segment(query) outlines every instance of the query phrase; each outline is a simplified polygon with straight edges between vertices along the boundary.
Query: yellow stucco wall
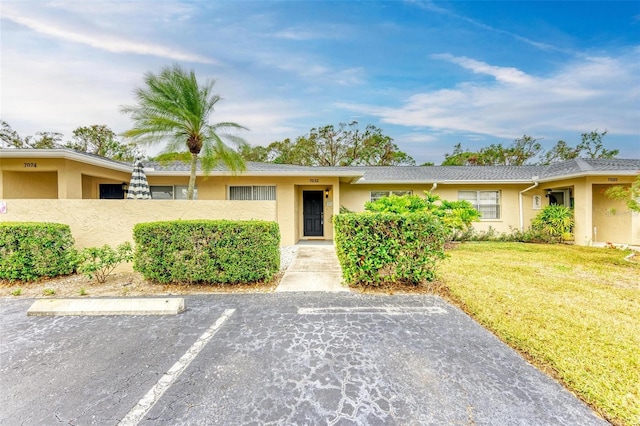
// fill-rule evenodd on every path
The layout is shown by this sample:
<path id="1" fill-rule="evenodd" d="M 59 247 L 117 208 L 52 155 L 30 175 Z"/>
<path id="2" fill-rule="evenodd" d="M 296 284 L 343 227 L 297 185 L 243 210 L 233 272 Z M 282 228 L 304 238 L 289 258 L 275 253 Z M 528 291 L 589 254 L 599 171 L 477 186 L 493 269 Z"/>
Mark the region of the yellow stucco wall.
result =
<path id="1" fill-rule="evenodd" d="M 4 189 L 2 198 L 7 199 L 54 199 L 58 198 L 58 187 L 57 172 L 53 171 L 24 172 L 22 171 L 10 171 L 2 170 L 2 180 Z"/>
<path id="2" fill-rule="evenodd" d="M 280 226 L 283 245 L 291 245 L 304 238 L 302 230 L 302 194 L 304 190 L 319 190 L 324 191 L 329 188 L 329 198 L 324 198 L 324 235 L 322 239 L 333 240 L 332 215 L 339 213 L 339 206 L 333 203 L 339 183 L 337 178 L 319 176 L 301 177 L 245 176 L 240 175 L 236 176 L 220 176 L 198 177 L 196 182 L 198 190 L 198 200 L 211 199 L 224 200 L 228 198 L 229 186 L 256 185 L 262 186 L 271 185 L 276 185 L 276 212 L 277 220 Z M 172 183 L 166 177 L 161 178 L 150 176 L 148 178 L 150 185 L 161 184 L 160 182 Z M 250 206 L 251 201 L 242 201 L 245 205 Z M 179 185 L 183 183 L 173 183 Z"/>
<path id="3" fill-rule="evenodd" d="M 51 195 L 52 188 L 56 186 L 57 196 L 35 197 L 27 198 L 44 198 L 77 199 L 98 198 L 98 189 L 100 183 L 128 183 L 130 179 L 130 174 L 107 168 L 64 159 L 54 158 L 25 159 L 15 158 L 2 158 L 2 185 L 3 189 L 2 198 L 18 198 L 9 195 L 22 192 L 39 174 L 47 175 L 46 179 L 43 178 L 40 186 L 44 187 L 47 195 Z M 13 176 L 7 180 L 7 175 Z"/>
<path id="4" fill-rule="evenodd" d="M 525 185 L 476 185 L 472 184 L 464 185 L 439 184 L 432 192 L 446 200 L 458 200 L 458 191 L 467 190 L 500 191 L 501 214 L 500 219 L 483 219 L 473 224 L 474 228 L 479 231 L 487 231 L 490 227 L 499 232 L 509 232 L 512 228 L 516 229 L 520 228 L 519 193 L 533 184 Z M 352 211 L 363 211 L 365 202 L 370 201 L 370 192 L 384 190 L 410 190 L 415 195 L 424 197 L 424 191 L 432 190 L 432 185 L 362 185 L 358 184 L 352 185 L 343 183 L 340 188 L 341 198 L 341 205 Z M 544 192 L 538 188 L 523 193 L 523 211 L 524 227 L 526 228 L 530 225 L 531 219 L 539 212 L 533 208 L 533 195 L 543 196 Z"/>
<path id="5" fill-rule="evenodd" d="M 324 199 L 324 239 L 333 239 L 332 216 L 338 213 L 341 205 L 352 211 L 362 211 L 365 202 L 369 200 L 371 190 L 410 190 L 417 196 L 432 188 L 432 184 L 418 185 L 370 185 L 341 183 L 337 177 L 312 176 L 301 177 L 273 176 L 248 176 L 240 174 L 236 176 L 197 176 L 198 200 L 227 200 L 229 185 L 276 185 L 275 218 L 280 225 L 283 244 L 290 245 L 304 238 L 302 216 L 302 195 L 305 190 L 329 190 L 329 198 Z M 602 240 L 631 244 L 640 244 L 640 215 L 621 209 L 600 194 L 601 185 L 630 184 L 635 176 L 608 176 L 602 175 L 546 182 L 522 194 L 522 227 L 529 228 L 532 218 L 541 211 L 533 206 L 533 196 L 540 197 L 542 207 L 549 205 L 549 199 L 545 197 L 545 189 L 569 191 L 574 201 L 576 224 L 574 231 L 576 245 L 587 245 Z M 0 200 L 27 199 L 98 199 L 100 184 L 129 183 L 130 173 L 111 169 L 107 163 L 104 167 L 72 160 L 51 158 L 27 159 L 3 158 L 0 169 Z M 508 232 L 521 226 L 519 193 L 533 184 L 496 184 L 487 185 L 449 184 L 440 184 L 433 192 L 448 200 L 457 200 L 459 190 L 499 190 L 501 195 L 501 218 L 496 220 L 483 219 L 473 225 L 477 231 L 486 231 L 490 227 L 499 232 Z M 148 176 L 149 185 L 188 185 L 188 176 L 155 176 L 152 171 Z M 244 211 L 253 211 L 254 205 L 249 201 L 241 201 Z M 610 214 L 612 207 L 617 209 L 617 215 Z M 594 235 L 594 227 L 599 231 Z"/>
<path id="6" fill-rule="evenodd" d="M 107 245 L 115 246 L 126 241 L 133 242 L 133 226 L 138 223 L 157 221 L 201 219 L 260 220 L 276 221 L 276 203 L 272 201 L 250 201 L 251 207 L 244 201 L 206 201 L 140 200 L 6 200 L 7 213 L 0 216 L 0 222 L 13 222 L 26 221 L 62 223 L 69 225 L 78 248 Z M 130 265 L 121 270 L 130 269 Z"/>
<path id="7" fill-rule="evenodd" d="M 593 199 L 592 224 L 594 228 L 594 242 L 613 242 L 624 241 L 631 228 L 632 220 L 632 213 L 627 207 L 625 201 L 619 200 L 613 200 L 605 195 L 605 191 L 613 185 L 594 184 L 593 187 Z"/>

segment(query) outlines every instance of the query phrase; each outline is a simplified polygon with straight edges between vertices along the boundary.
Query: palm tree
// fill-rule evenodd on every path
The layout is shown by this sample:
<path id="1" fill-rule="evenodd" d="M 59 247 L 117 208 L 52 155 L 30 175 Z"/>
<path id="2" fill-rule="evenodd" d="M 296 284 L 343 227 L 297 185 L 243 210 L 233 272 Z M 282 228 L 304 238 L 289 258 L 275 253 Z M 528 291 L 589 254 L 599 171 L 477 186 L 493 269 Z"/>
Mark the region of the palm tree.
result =
<path id="1" fill-rule="evenodd" d="M 166 152 L 183 151 L 184 143 L 191 154 L 191 171 L 187 194 L 187 199 L 192 201 L 195 184 L 198 159 L 201 154 L 203 169 L 206 175 L 216 164 L 224 164 L 233 172 L 245 170 L 243 158 L 234 150 L 223 142 L 223 138 L 241 147 L 247 143 L 241 137 L 225 132 L 229 130 L 248 130 L 241 125 L 231 122 L 225 122 L 210 124 L 209 119 L 217 103 L 222 99 L 212 91 L 216 80 L 210 79 L 200 86 L 193 70 L 187 71 L 175 64 L 161 69 L 160 74 L 146 73 L 144 77 L 145 87 L 136 89 L 134 93 L 137 100 L 137 106 L 121 106 L 121 112 L 130 115 L 134 122 L 134 127 L 123 134 L 139 143 L 148 145 L 166 142 Z"/>

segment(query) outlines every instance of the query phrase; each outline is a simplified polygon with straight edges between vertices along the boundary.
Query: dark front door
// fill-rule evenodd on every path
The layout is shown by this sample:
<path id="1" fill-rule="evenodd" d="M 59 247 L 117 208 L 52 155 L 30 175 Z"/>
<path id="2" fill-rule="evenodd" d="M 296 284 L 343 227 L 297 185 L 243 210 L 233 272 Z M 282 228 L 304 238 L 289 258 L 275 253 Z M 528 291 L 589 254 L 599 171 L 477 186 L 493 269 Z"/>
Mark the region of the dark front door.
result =
<path id="1" fill-rule="evenodd" d="M 303 208 L 304 236 L 323 236 L 323 191 L 303 191 Z"/>

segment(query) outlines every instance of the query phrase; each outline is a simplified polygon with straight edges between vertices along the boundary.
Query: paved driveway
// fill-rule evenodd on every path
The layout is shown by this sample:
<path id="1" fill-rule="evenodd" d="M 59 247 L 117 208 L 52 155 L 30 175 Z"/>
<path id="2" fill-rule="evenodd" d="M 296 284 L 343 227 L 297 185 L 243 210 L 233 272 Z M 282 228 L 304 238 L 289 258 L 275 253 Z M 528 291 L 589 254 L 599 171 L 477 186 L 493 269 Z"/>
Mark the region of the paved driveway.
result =
<path id="1" fill-rule="evenodd" d="M 0 300 L 1 341 L 0 358 L 0 424 L 5 425 L 110 425 L 123 424 L 162 425 L 319 424 L 342 425 L 597 425 L 606 424 L 566 390 L 530 365 L 459 310 L 433 296 L 368 296 L 355 294 L 283 293 L 276 294 L 196 296 L 187 298 L 187 312 L 173 317 L 26 317 L 31 300 Z"/>

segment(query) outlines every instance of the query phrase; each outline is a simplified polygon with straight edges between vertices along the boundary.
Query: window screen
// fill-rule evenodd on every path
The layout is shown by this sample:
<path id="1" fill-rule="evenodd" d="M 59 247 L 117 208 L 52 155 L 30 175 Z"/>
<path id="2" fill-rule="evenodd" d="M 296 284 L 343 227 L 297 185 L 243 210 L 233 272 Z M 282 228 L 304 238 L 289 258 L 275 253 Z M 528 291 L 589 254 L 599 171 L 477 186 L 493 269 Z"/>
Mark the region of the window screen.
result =
<path id="1" fill-rule="evenodd" d="M 480 214 L 482 219 L 500 219 L 500 191 L 459 191 L 457 199 L 469 201 Z"/>
<path id="2" fill-rule="evenodd" d="M 276 200 L 276 186 L 229 186 L 229 200 Z"/>

